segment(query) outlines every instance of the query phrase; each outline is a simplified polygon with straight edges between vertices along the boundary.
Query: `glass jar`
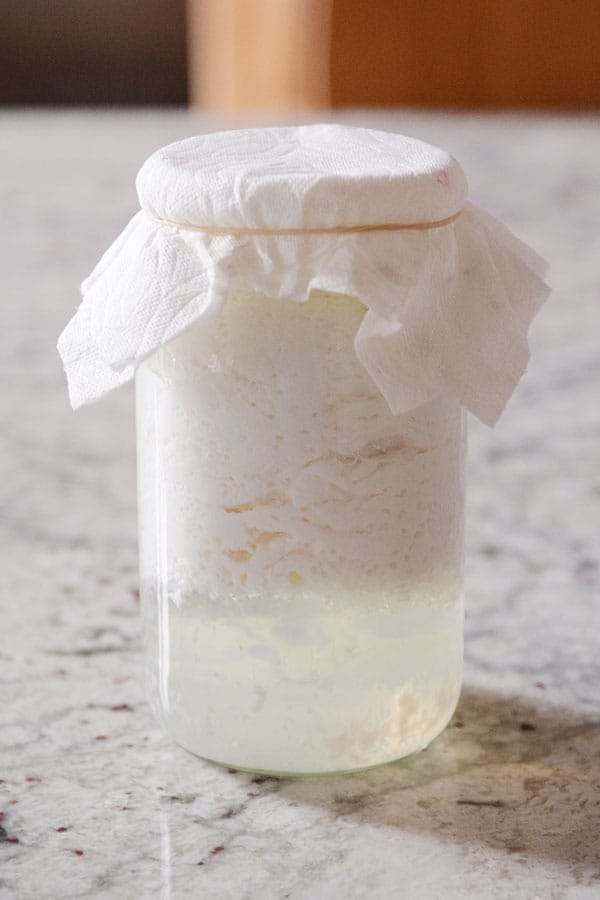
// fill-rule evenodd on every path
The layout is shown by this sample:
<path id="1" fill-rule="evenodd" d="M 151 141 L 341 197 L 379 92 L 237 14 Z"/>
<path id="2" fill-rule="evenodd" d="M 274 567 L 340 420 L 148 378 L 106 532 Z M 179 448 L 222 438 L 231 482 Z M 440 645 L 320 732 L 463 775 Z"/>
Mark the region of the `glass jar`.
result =
<path id="1" fill-rule="evenodd" d="M 136 377 L 141 588 L 150 692 L 158 716 L 177 743 L 204 758 L 236 768 L 275 773 L 318 773 L 361 769 L 394 760 L 424 748 L 447 724 L 459 697 L 462 660 L 465 415 L 458 401 L 443 396 L 403 415 L 394 415 L 356 355 L 353 342 L 366 308 L 352 297 L 314 292 L 307 302 L 282 302 L 261 294 L 233 291 L 219 316 L 198 323 L 159 349 L 138 367 Z"/>
<path id="2" fill-rule="evenodd" d="M 82 303 L 58 340 L 74 409 L 133 379 L 137 385 L 141 582 L 151 694 L 159 717 L 177 742 L 202 757 L 237 768 L 280 773 L 314 773 L 364 769 L 424 748 L 446 725 L 458 698 L 461 676 L 465 409 L 493 427 L 529 361 L 527 327 L 548 294 L 543 261 L 496 220 L 467 201 L 467 181 L 458 162 L 446 151 L 402 135 L 332 123 L 201 134 L 156 150 L 139 170 L 136 184 L 141 207 L 82 284 Z"/>

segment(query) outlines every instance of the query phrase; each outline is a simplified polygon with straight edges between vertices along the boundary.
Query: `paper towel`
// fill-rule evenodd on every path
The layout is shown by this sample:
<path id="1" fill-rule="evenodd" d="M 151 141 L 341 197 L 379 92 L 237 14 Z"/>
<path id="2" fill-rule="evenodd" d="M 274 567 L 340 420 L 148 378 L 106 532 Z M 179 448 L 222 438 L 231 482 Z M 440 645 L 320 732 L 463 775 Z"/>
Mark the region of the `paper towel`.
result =
<path id="1" fill-rule="evenodd" d="M 137 184 L 141 208 L 82 285 L 83 302 L 60 337 L 58 347 L 66 371 L 72 405 L 76 409 L 132 378 L 139 362 L 203 317 L 218 315 L 231 289 L 242 287 L 287 302 L 303 302 L 314 290 L 353 295 L 368 308 L 355 338 L 355 352 L 395 413 L 403 413 L 442 394 L 452 395 L 483 421 L 494 425 L 528 363 L 527 326 L 547 296 L 543 261 L 500 223 L 466 201 L 467 185 L 459 164 L 445 151 L 403 135 L 334 125 L 248 129 L 203 135 L 167 146 L 152 155 L 139 172 Z M 279 235 L 233 233 L 240 229 L 326 229 L 412 225 L 409 229 Z M 184 226 L 229 228 L 233 232 L 215 235 Z M 463 211 L 455 221 L 442 227 L 423 227 Z"/>

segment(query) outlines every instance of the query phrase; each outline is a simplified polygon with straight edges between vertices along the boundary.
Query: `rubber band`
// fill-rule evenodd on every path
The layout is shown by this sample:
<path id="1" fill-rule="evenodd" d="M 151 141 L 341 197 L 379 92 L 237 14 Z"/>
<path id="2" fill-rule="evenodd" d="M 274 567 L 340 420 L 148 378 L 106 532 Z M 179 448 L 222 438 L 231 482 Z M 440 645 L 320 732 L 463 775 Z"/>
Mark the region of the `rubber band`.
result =
<path id="1" fill-rule="evenodd" d="M 201 225 L 177 222 L 157 217 L 147 214 L 150 219 L 158 224 L 182 230 L 193 231 L 218 236 L 291 236 L 333 234 L 347 234 L 386 231 L 390 232 L 408 230 L 430 230 L 444 227 L 456 221 L 462 213 L 462 209 L 448 217 L 440 220 L 411 223 L 385 223 L 372 225 L 338 226 L 326 228 L 285 228 L 281 229 L 259 228 L 242 228 Z"/>

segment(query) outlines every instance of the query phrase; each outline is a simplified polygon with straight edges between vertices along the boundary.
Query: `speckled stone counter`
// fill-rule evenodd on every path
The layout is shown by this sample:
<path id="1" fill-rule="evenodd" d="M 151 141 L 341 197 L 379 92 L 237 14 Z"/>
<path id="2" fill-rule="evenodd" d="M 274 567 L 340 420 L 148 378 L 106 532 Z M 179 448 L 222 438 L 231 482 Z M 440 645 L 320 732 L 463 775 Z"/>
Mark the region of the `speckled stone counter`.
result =
<path id="1" fill-rule="evenodd" d="M 345 114 L 346 121 L 403 131 L 446 146 L 461 160 L 471 181 L 472 198 L 500 217 L 551 261 L 554 293 L 532 330 L 534 362 L 494 432 L 471 423 L 465 688 L 454 722 L 428 750 L 401 763 L 354 776 L 300 780 L 259 777 L 214 768 L 181 751 L 160 734 L 144 702 L 138 629 L 133 400 L 129 387 L 76 414 L 71 413 L 54 340 L 78 301 L 77 284 L 136 208 L 133 178 L 140 163 L 157 145 L 221 125 L 182 113 L 5 113 L 0 120 L 2 218 L 0 461 L 1 630 L 0 635 L 0 898 L 203 898 L 320 900 L 498 898 L 600 898 L 600 764 L 598 542 L 600 519 L 600 431 L 599 292 L 600 128 L 598 119 Z"/>

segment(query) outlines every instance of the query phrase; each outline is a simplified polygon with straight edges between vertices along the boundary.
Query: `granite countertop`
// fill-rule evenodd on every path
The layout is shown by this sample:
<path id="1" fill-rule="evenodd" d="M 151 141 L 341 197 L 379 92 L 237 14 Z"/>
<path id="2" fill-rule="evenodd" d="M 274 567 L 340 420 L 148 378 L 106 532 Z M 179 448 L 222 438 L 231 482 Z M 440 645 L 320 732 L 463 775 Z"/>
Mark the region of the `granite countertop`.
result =
<path id="1" fill-rule="evenodd" d="M 465 688 L 454 722 L 423 754 L 368 773 L 342 777 L 279 780 L 220 770 L 181 751 L 160 734 L 144 700 L 139 646 L 132 390 L 130 386 L 75 414 L 71 412 L 54 340 L 77 303 L 77 284 L 136 208 L 133 178 L 140 163 L 156 146 L 219 124 L 183 112 L 43 113 L 5 112 L 0 119 L 2 227 L 0 531 L 2 625 L 0 647 L 0 898 L 230 898 L 354 900 L 389 898 L 568 898 L 584 900 L 600 897 L 600 715 L 598 695 L 598 534 L 600 521 L 598 301 L 600 128 L 598 118 L 502 117 L 352 113 L 339 118 L 411 133 L 447 147 L 465 164 L 473 196 L 551 260 L 554 293 L 532 330 L 533 363 L 495 432 L 471 423 Z"/>

